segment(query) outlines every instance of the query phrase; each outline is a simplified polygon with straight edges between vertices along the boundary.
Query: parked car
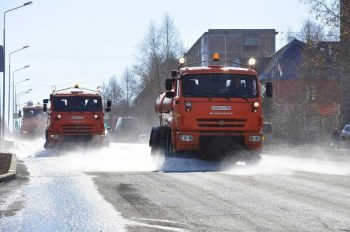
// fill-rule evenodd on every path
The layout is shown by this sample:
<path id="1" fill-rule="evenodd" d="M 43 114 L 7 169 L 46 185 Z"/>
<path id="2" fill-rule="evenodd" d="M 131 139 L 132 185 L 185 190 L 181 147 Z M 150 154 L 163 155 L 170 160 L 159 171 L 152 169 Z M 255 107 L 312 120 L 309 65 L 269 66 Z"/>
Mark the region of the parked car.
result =
<path id="1" fill-rule="evenodd" d="M 264 142 L 266 144 L 270 144 L 273 140 L 273 131 L 272 124 L 268 122 L 266 122 L 263 124 L 263 128 Z"/>
<path id="2" fill-rule="evenodd" d="M 138 118 L 134 117 L 119 117 L 117 120 L 114 130 L 112 132 L 112 137 L 114 141 L 119 142 L 138 142 L 141 132 L 140 124 Z"/>
<path id="3" fill-rule="evenodd" d="M 340 139 L 341 141 L 346 143 L 347 144 L 343 144 L 349 147 L 350 145 L 350 124 L 346 124 L 348 125 L 345 125 L 343 129 L 340 133 Z"/>

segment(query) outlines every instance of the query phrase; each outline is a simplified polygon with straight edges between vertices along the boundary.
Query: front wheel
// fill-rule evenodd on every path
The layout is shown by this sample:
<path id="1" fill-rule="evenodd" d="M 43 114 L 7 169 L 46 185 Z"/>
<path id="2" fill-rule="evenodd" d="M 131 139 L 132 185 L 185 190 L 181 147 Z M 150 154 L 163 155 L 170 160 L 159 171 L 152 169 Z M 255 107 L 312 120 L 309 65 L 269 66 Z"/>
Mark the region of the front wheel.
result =
<path id="1" fill-rule="evenodd" d="M 157 155 L 163 155 L 167 156 L 169 152 L 169 139 L 170 129 L 167 127 L 153 127 L 152 130 L 150 138 L 149 144 L 151 148 L 151 154 L 152 156 Z"/>
<path id="2" fill-rule="evenodd" d="M 260 152 L 248 152 L 250 153 L 246 159 L 245 161 L 246 165 L 251 166 L 258 165 L 260 163 L 261 159 L 261 157 Z"/>

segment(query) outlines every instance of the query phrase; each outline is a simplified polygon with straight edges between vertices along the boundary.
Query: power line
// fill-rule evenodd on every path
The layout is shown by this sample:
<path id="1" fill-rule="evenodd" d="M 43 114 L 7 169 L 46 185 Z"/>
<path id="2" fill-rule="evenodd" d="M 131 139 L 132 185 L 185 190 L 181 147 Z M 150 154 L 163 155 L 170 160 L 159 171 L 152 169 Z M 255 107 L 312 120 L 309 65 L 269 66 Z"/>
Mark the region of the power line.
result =
<path id="1" fill-rule="evenodd" d="M 37 54 L 26 54 L 22 53 L 20 54 L 16 54 L 14 55 L 21 56 L 38 57 L 58 58 L 62 58 L 67 59 L 65 58 L 78 59 L 125 59 L 133 59 L 135 58 L 130 56 L 128 57 L 109 56 L 80 56 L 62 55 L 55 55 Z"/>

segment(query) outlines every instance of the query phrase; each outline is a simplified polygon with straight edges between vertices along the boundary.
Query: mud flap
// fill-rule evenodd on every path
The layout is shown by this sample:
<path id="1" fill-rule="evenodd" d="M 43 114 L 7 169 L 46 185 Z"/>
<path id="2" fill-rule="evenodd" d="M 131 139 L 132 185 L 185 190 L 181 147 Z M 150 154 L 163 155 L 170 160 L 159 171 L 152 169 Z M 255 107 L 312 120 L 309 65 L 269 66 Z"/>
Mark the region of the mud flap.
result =
<path id="1" fill-rule="evenodd" d="M 149 143 L 150 148 L 151 146 L 151 154 L 154 155 L 159 154 L 163 155 L 167 155 L 169 135 L 170 133 L 170 128 L 166 127 L 153 127 L 151 133 Z"/>

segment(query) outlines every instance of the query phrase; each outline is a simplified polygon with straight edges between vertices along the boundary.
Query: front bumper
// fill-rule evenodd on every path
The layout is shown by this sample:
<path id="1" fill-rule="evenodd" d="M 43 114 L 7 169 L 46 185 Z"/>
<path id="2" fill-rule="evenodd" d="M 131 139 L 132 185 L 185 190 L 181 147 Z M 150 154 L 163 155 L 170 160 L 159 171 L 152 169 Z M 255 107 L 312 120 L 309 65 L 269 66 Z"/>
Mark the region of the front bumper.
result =
<path id="1" fill-rule="evenodd" d="M 102 134 L 92 134 L 88 135 L 84 134 L 76 134 L 72 135 L 66 134 L 49 134 L 47 140 L 50 145 L 72 144 L 80 143 L 97 144 L 104 144 L 109 143 L 109 136 L 104 133 Z"/>
<path id="2" fill-rule="evenodd" d="M 224 152 L 241 149 L 245 149 L 260 152 L 262 148 L 263 137 L 262 133 L 258 132 L 214 132 L 192 131 L 183 131 L 181 132 L 176 132 L 175 139 L 175 146 L 177 151 L 193 151 L 208 152 L 212 153 L 217 151 Z"/>

